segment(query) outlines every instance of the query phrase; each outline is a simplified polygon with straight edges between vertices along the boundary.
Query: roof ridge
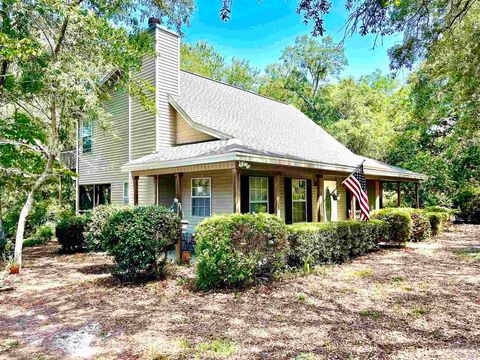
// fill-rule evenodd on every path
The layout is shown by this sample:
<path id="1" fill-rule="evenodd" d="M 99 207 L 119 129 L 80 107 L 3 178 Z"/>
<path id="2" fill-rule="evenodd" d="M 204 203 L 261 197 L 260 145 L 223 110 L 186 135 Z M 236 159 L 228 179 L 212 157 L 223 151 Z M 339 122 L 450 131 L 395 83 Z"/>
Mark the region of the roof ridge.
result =
<path id="1" fill-rule="evenodd" d="M 272 98 L 264 95 L 262 95 L 251 90 L 244 89 L 237 86 L 232 85 L 219 80 L 213 79 L 203 75 L 189 71 L 182 69 L 180 71 L 199 77 L 227 86 L 239 90 L 264 98 L 268 100 L 270 100 L 274 101 L 283 105 L 290 106 L 291 104 Z"/>

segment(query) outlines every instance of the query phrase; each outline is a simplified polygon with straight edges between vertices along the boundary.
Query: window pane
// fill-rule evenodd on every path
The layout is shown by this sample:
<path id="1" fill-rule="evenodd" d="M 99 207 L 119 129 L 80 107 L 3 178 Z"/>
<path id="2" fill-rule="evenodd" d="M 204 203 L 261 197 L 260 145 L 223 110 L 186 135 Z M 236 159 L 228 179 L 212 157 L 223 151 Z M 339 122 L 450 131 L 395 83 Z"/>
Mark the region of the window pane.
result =
<path id="1" fill-rule="evenodd" d="M 93 208 L 93 190 L 94 190 L 92 185 L 82 185 L 78 187 L 80 188 L 79 189 L 80 195 L 79 193 L 80 198 L 80 202 L 79 207 L 80 210 L 89 210 Z"/>
<path id="2" fill-rule="evenodd" d="M 210 216 L 210 198 L 192 198 L 192 215 L 195 216 Z"/>
<path id="3" fill-rule="evenodd" d="M 294 201 L 297 200 L 305 200 L 306 198 L 306 180 L 292 179 L 292 198 Z"/>
<path id="4" fill-rule="evenodd" d="M 253 213 L 266 213 L 268 208 L 267 203 L 251 203 L 250 211 Z"/>
<path id="5" fill-rule="evenodd" d="M 292 208 L 292 218 L 293 222 L 305 222 L 306 220 L 306 203 L 304 202 L 294 202 Z"/>
<path id="6" fill-rule="evenodd" d="M 92 151 L 92 143 L 91 136 L 87 136 L 82 139 L 83 143 L 82 145 L 83 153 L 87 153 Z"/>
<path id="7" fill-rule="evenodd" d="M 210 196 L 210 179 L 206 178 L 201 178 L 203 179 L 192 179 L 192 196 Z"/>
<path id="8" fill-rule="evenodd" d="M 110 204 L 111 200 L 111 189 L 110 185 L 95 185 L 95 194 L 96 198 L 95 202 L 95 206 L 101 205 Z"/>

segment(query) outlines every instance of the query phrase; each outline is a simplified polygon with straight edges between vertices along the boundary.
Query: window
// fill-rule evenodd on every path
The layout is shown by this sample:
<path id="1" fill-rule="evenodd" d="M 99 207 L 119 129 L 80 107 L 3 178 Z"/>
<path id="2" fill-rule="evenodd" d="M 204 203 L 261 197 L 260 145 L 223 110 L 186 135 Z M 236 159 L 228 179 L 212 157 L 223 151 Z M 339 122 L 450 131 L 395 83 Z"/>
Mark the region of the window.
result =
<path id="1" fill-rule="evenodd" d="M 99 185 L 83 185 L 79 186 L 79 192 L 80 198 L 79 211 L 88 211 L 99 205 L 110 204 L 111 202 L 111 184 L 101 184 Z"/>
<path id="2" fill-rule="evenodd" d="M 128 205 L 129 201 L 129 184 L 128 182 L 124 182 L 123 185 L 123 203 L 124 205 Z"/>
<path id="3" fill-rule="evenodd" d="M 292 179 L 292 219 L 293 223 L 302 222 L 307 221 L 307 181 L 303 179 Z"/>
<path id="4" fill-rule="evenodd" d="M 92 132 L 93 122 L 90 120 L 86 120 L 82 122 L 81 141 L 82 139 L 82 149 L 83 153 L 88 153 L 92 151 Z"/>
<path id="5" fill-rule="evenodd" d="M 249 208 L 251 213 L 268 213 L 268 208 L 269 204 L 268 197 L 268 177 L 249 177 Z"/>
<path id="6" fill-rule="evenodd" d="M 192 215 L 193 216 L 198 216 L 205 217 L 210 216 L 211 212 L 211 178 L 193 178 L 191 184 Z"/>
<path id="7" fill-rule="evenodd" d="M 331 190 L 327 188 L 326 194 L 325 197 L 325 205 L 326 221 L 332 221 L 332 195 L 330 191 Z"/>

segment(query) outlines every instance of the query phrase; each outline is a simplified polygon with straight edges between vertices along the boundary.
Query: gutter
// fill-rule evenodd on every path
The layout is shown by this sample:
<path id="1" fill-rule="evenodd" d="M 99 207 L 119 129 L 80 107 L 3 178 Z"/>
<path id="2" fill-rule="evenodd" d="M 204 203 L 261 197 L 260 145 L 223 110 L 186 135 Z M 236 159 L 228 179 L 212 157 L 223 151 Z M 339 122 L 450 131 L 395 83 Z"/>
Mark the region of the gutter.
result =
<path id="1" fill-rule="evenodd" d="M 354 171 L 355 167 L 336 164 L 332 164 L 301 160 L 297 160 L 259 155 L 255 155 L 239 152 L 233 152 L 223 154 L 202 156 L 187 158 L 176 160 L 171 160 L 155 161 L 143 163 L 127 163 L 121 167 L 121 172 L 126 172 L 152 170 L 156 169 L 178 167 L 230 161 L 240 161 L 279 165 L 297 167 L 347 173 L 348 174 Z M 410 174 L 386 171 L 382 169 L 376 168 L 365 167 L 365 174 L 372 176 L 382 176 L 414 180 L 426 180 L 428 177 L 422 174 Z"/>

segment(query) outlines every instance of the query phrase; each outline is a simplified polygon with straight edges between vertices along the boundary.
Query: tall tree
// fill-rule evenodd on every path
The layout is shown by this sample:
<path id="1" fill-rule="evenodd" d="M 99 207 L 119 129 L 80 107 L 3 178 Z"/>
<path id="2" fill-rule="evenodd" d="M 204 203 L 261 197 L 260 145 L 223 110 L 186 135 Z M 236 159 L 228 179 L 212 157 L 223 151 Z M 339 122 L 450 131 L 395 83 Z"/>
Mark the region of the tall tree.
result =
<path id="1" fill-rule="evenodd" d="M 115 1 L 101 0 L 4 0 L 0 6 L 0 42 L 0 103 L 2 127 L 0 143 L 3 163 L 1 171 L 29 176 L 30 182 L 27 194 L 18 222 L 15 245 L 15 261 L 21 266 L 23 240 L 26 219 L 30 212 L 36 195 L 48 179 L 64 170 L 58 161 L 59 154 L 75 135 L 76 123 L 83 118 L 94 119 L 107 126 L 109 116 L 102 105 L 107 96 L 106 86 L 126 87 L 147 108 L 153 111 L 154 107 L 148 96 L 151 86 L 134 75 L 141 67 L 143 55 L 155 56 L 151 37 L 140 29 L 141 19 L 148 15 L 165 19 L 166 23 L 180 30 L 181 25 L 187 23 L 193 8 L 193 1 L 147 0 L 140 1 L 126 0 Z M 38 159 L 35 168 L 16 160 L 10 164 L 11 157 L 26 153 Z M 112 70 L 118 75 L 115 80 L 107 84 L 100 80 Z M 25 128 L 29 126 L 39 130 L 32 132 L 17 132 L 18 126 Z"/>
<path id="2" fill-rule="evenodd" d="M 185 70 L 205 76 L 238 87 L 248 90 L 256 90 L 258 85 L 259 70 L 252 66 L 248 60 L 233 57 L 230 63 L 212 46 L 205 41 L 200 41 L 194 44 L 184 43 L 181 46 L 181 68 Z"/>
<path id="3" fill-rule="evenodd" d="M 279 96 L 284 99 L 289 92 L 291 98 L 295 97 L 301 100 L 303 110 L 314 119 L 320 121 L 321 108 L 323 104 L 323 99 L 319 96 L 321 88 L 332 78 L 337 78 L 340 74 L 347 62 L 342 44 L 334 43 L 330 35 L 320 40 L 306 36 L 297 37 L 294 44 L 285 48 L 280 59 L 280 63 L 271 65 L 266 68 L 267 76 L 259 90 L 262 94 L 270 96 Z M 278 91 L 281 86 L 288 92 L 282 92 Z M 274 89 L 277 89 L 274 94 L 267 93 Z"/>
<path id="4" fill-rule="evenodd" d="M 358 33 L 362 35 L 374 34 L 380 37 L 397 33 L 403 33 L 403 42 L 392 47 L 389 51 L 392 69 L 397 69 L 404 66 L 412 67 L 416 60 L 422 59 L 432 44 L 436 42 L 442 35 L 455 28 L 471 10 L 477 0 L 436 0 L 430 1 L 420 0 L 398 1 L 376 0 L 344 0 L 345 8 L 351 12 L 346 25 L 346 34 Z M 313 29 L 312 33 L 314 36 L 323 35 L 325 31 L 324 16 L 329 13 L 333 2 L 329 0 L 301 0 L 296 11 L 303 14 L 305 23 L 313 22 Z"/>

